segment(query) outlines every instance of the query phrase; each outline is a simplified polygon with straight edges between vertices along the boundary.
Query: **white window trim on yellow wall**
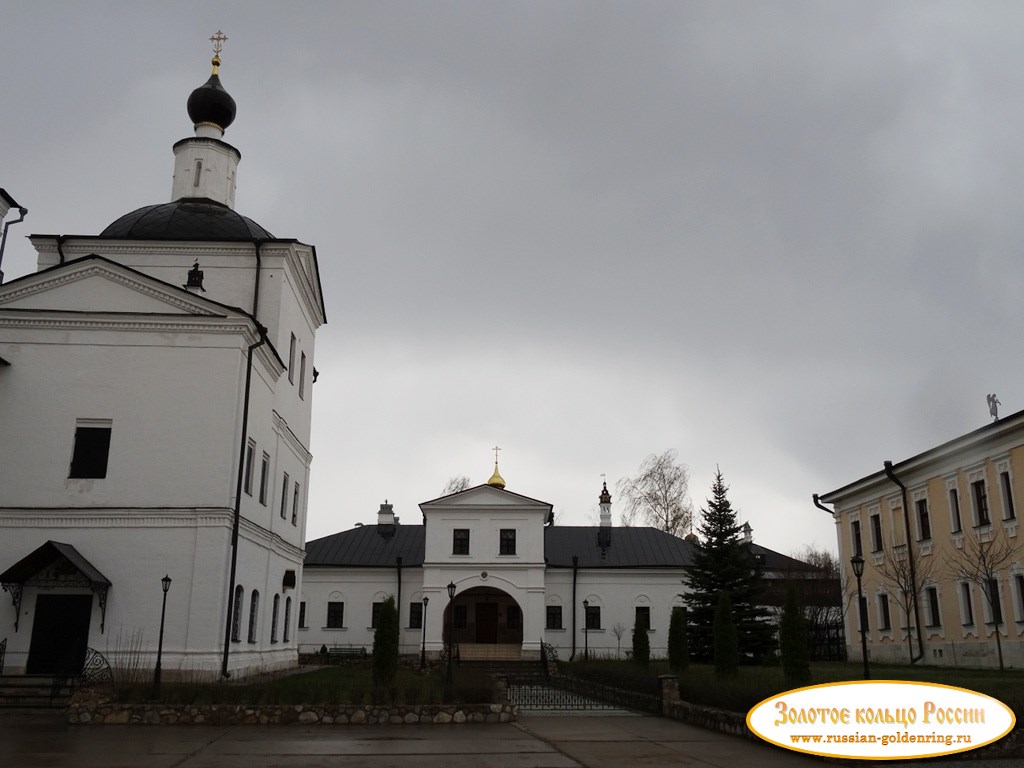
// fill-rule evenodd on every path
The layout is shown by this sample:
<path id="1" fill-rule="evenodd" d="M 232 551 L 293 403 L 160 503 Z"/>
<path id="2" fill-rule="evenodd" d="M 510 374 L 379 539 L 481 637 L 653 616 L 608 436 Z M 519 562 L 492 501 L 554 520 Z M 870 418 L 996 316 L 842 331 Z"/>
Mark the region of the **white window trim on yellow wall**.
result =
<path id="1" fill-rule="evenodd" d="M 866 551 L 870 552 L 872 561 L 875 566 L 879 566 L 883 563 L 885 546 L 885 524 L 882 514 L 880 504 L 872 504 L 867 509 L 868 530 L 867 535 L 869 545 Z M 877 516 L 879 520 L 880 539 L 877 543 L 875 540 L 875 532 L 873 520 Z M 876 543 L 878 547 L 876 550 Z"/>
<path id="2" fill-rule="evenodd" d="M 895 547 L 905 543 L 906 534 L 902 498 L 901 494 L 889 495 L 886 500 L 889 514 L 891 545 Z"/>
<path id="3" fill-rule="evenodd" d="M 1016 537 L 1017 527 L 1016 500 L 1013 496 L 1013 486 L 1014 482 L 1010 458 L 1008 454 L 994 458 L 996 482 L 999 488 L 1000 502 L 1000 519 L 1007 536 L 1011 538 Z M 1005 472 L 1008 477 L 1010 488 L 1010 500 L 1013 505 L 1015 516 L 1011 518 L 1007 518 L 1009 506 L 1002 476 Z"/>
<path id="4" fill-rule="evenodd" d="M 942 605 L 942 588 L 939 582 L 932 580 L 923 585 L 921 589 L 922 609 L 926 641 L 935 636 L 945 639 L 945 621 L 949 618 L 943 616 Z M 931 589 L 935 590 L 938 613 L 938 624 L 933 626 L 928 625 L 931 619 L 931 607 L 929 593 Z"/>
<path id="5" fill-rule="evenodd" d="M 898 607 L 896 603 L 886 589 L 880 587 L 876 590 L 875 597 L 877 620 L 877 631 L 879 639 L 886 639 L 893 640 L 895 636 L 895 623 L 893 620 L 894 608 Z M 883 601 L 880 597 L 884 595 L 888 598 L 889 618 L 889 625 L 888 629 L 883 629 L 884 623 Z"/>
<path id="6" fill-rule="evenodd" d="M 957 597 L 963 639 L 971 637 L 977 638 L 980 636 L 977 629 L 978 623 L 978 602 L 974 583 L 965 579 L 961 579 L 956 582 Z M 970 595 L 971 622 L 967 623 L 968 616 L 967 606 L 963 598 L 965 585 Z"/>
<path id="7" fill-rule="evenodd" d="M 964 512 L 963 495 L 959 482 L 959 472 L 954 472 L 943 477 L 946 491 L 946 503 L 953 545 L 958 549 L 963 549 L 964 525 Z M 955 510 L 950 502 L 950 491 L 956 491 L 957 497 L 960 525 L 957 531 Z"/>
<path id="8" fill-rule="evenodd" d="M 983 462 L 964 469 L 967 480 L 967 489 L 970 502 L 971 514 L 969 524 L 975 531 L 986 531 L 991 530 L 992 513 L 991 492 L 988 481 L 987 472 L 987 463 Z M 982 523 L 979 515 L 979 511 L 974 491 L 974 482 L 982 482 L 987 503 L 987 509 L 988 523 Z M 963 504 L 960 511 L 963 512 Z"/>
<path id="9" fill-rule="evenodd" d="M 855 522 L 859 524 L 860 529 L 861 551 L 862 556 L 866 549 L 864 545 L 864 532 L 860 509 L 859 508 L 848 513 L 846 522 L 849 541 L 850 543 L 850 549 L 845 558 L 847 563 L 857 553 L 853 531 Z"/>

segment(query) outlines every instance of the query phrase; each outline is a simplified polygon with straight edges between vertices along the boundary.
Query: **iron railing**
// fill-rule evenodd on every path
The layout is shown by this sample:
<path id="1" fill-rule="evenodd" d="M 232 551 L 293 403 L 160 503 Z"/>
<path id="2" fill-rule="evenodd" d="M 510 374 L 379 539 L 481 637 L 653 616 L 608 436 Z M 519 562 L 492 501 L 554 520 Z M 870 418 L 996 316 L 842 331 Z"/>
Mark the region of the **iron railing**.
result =
<path id="1" fill-rule="evenodd" d="M 7 638 L 4 638 L 0 643 L 0 676 L 2 678 L 7 644 Z"/>
<path id="2" fill-rule="evenodd" d="M 65 689 L 69 695 L 76 688 L 80 688 L 113 684 L 113 674 L 109 663 L 103 654 L 92 648 L 87 648 L 83 659 L 79 662 L 81 655 L 77 652 L 67 655 L 54 673 L 51 689 L 51 699 L 61 696 Z"/>

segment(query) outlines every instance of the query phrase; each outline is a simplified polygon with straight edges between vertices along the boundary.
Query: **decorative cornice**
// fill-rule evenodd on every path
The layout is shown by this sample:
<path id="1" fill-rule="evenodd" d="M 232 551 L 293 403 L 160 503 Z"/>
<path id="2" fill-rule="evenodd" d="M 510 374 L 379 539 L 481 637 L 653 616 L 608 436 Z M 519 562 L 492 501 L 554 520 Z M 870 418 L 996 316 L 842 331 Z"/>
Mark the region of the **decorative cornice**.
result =
<path id="1" fill-rule="evenodd" d="M 273 424 L 275 430 L 303 460 L 307 469 L 308 469 L 312 460 L 312 455 L 308 449 L 293 432 L 285 420 L 276 410 L 272 410 Z"/>
<path id="2" fill-rule="evenodd" d="M 206 321 L 195 319 L 176 321 L 165 320 L 166 315 L 151 319 L 133 314 L 131 319 L 117 318 L 115 313 L 110 313 L 109 317 L 81 316 L 45 317 L 37 315 L 3 315 L 3 308 L 0 306 L 0 327 L 21 328 L 142 331 L 235 334 L 245 334 L 251 327 L 251 322 L 237 318 L 206 316 Z"/>

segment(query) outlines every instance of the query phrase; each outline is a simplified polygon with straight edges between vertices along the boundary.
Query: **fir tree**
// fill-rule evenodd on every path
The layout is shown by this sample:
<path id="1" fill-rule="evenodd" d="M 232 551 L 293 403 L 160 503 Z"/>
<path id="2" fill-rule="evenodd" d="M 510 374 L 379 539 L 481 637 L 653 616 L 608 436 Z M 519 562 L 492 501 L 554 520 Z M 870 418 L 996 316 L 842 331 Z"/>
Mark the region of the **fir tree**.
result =
<path id="1" fill-rule="evenodd" d="M 633 628 L 632 637 L 632 651 L 633 661 L 641 667 L 645 669 L 648 667 L 650 658 L 650 647 L 647 627 L 645 622 L 640 620 L 636 620 Z"/>
<path id="2" fill-rule="evenodd" d="M 738 642 L 737 629 L 733 620 L 731 600 L 728 593 L 723 591 L 719 595 L 714 615 L 714 645 L 713 649 L 714 665 L 716 675 L 722 677 L 730 677 L 736 675 L 738 660 Z"/>
<path id="3" fill-rule="evenodd" d="M 783 672 L 787 683 L 794 685 L 806 685 L 810 680 L 810 674 L 807 623 L 798 602 L 795 588 L 791 585 L 788 589 L 786 599 L 780 621 L 780 649 Z"/>
<path id="4" fill-rule="evenodd" d="M 721 471 L 717 470 L 707 508 L 702 510 L 702 521 L 698 529 L 699 541 L 694 548 L 694 563 L 687 573 L 688 593 L 683 596 L 689 610 L 689 650 L 695 659 L 710 660 L 713 655 L 712 626 L 719 593 L 729 594 L 740 656 L 760 660 L 772 651 L 774 628 L 768 618 L 767 611 L 760 605 L 763 589 L 756 562 L 748 542 L 744 542 L 735 513 L 727 497 L 727 490 Z"/>
<path id="5" fill-rule="evenodd" d="M 382 603 L 374 635 L 372 661 L 374 681 L 377 686 L 383 688 L 392 686 L 397 675 L 399 652 L 399 620 L 394 597 L 389 595 Z"/>
<path id="6" fill-rule="evenodd" d="M 668 637 L 668 652 L 670 668 L 676 672 L 682 672 L 688 667 L 689 653 L 687 641 L 686 610 L 679 606 L 672 608 Z"/>

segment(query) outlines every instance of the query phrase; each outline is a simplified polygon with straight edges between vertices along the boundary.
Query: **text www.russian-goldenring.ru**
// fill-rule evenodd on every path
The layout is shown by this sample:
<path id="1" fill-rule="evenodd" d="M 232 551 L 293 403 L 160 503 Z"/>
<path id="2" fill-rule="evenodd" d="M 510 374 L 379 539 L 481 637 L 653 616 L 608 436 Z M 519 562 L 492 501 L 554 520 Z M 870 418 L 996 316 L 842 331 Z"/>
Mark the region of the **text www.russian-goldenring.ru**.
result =
<path id="1" fill-rule="evenodd" d="M 795 744 L 880 744 L 884 747 L 893 744 L 913 743 L 922 744 L 941 744 L 948 746 L 955 744 L 971 744 L 971 738 L 970 734 L 913 734 L 905 731 L 900 733 L 878 735 L 874 734 L 842 734 L 790 735 L 791 742 Z"/>

